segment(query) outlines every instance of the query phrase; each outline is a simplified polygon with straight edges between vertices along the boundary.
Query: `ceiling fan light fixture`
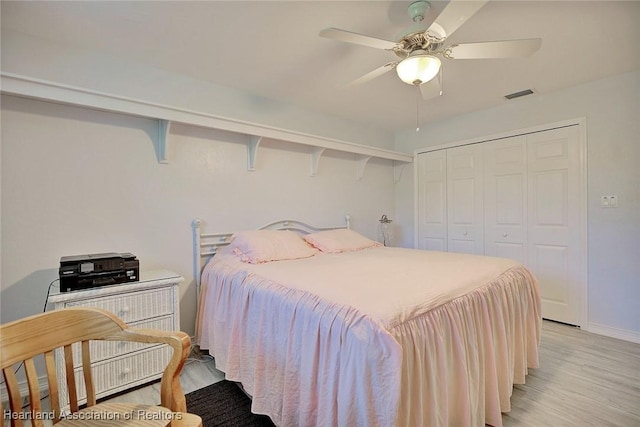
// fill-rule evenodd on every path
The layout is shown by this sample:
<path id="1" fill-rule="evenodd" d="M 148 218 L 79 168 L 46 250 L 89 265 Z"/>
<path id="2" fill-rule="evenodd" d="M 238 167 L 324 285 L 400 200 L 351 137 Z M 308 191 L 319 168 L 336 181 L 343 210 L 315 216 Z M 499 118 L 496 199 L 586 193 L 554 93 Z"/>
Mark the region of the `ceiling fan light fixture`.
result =
<path id="1" fill-rule="evenodd" d="M 441 61 L 437 57 L 424 53 L 424 51 L 413 52 L 413 53 L 399 63 L 396 67 L 396 71 L 399 78 L 405 83 L 413 85 L 419 85 L 429 81 L 437 75 L 441 66 Z"/>

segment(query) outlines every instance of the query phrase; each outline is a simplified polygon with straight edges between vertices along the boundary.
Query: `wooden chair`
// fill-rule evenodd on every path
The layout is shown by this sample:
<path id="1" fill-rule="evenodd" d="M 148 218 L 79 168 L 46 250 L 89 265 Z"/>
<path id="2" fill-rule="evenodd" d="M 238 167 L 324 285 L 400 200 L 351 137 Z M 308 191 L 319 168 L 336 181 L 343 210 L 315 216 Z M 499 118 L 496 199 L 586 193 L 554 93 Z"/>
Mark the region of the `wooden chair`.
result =
<path id="1" fill-rule="evenodd" d="M 4 427 L 5 419 L 11 418 L 11 426 L 23 426 L 21 415 L 27 414 L 34 426 L 44 426 L 43 420 L 37 419 L 39 414 L 44 414 L 44 419 L 50 416 L 57 427 L 79 426 L 120 425 L 144 426 L 148 425 L 167 426 L 201 426 L 202 422 L 199 416 L 186 413 L 186 400 L 180 384 L 180 373 L 190 350 L 190 337 L 183 332 L 162 331 L 130 328 L 114 314 L 104 310 L 89 308 L 68 308 L 39 314 L 5 324 L 0 326 L 0 358 L 9 400 L 12 417 L 5 416 L 9 413 L 0 405 L 0 426 Z M 145 343 L 163 343 L 173 347 L 172 357 L 161 378 L 160 406 L 103 402 L 97 405 L 90 364 L 89 340 L 126 341 Z M 63 347 L 70 412 L 61 413 L 54 351 Z M 80 410 L 77 395 L 72 347 L 77 342 L 81 342 L 82 367 L 87 399 L 86 408 Z M 51 410 L 43 413 L 34 357 L 44 355 Z M 30 406 L 29 410 L 22 409 L 22 399 L 14 370 L 22 361 L 24 365 L 28 385 Z"/>

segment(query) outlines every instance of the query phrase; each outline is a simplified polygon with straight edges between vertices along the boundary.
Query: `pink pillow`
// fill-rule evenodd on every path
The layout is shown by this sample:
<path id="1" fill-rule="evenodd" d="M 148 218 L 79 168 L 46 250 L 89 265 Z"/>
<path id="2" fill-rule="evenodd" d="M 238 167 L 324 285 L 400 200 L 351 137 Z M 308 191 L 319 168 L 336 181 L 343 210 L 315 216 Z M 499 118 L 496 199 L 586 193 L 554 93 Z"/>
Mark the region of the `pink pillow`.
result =
<path id="1" fill-rule="evenodd" d="M 382 246 L 379 242 L 374 241 L 350 229 L 335 229 L 309 234 L 304 236 L 304 240 L 321 251 L 329 253 L 337 253 L 347 251 L 351 251 Z"/>
<path id="2" fill-rule="evenodd" d="M 285 260 L 311 257 L 317 253 L 316 249 L 310 246 L 298 235 L 292 231 L 284 230 L 275 231 L 273 230 L 251 230 L 233 233 L 230 245 L 233 249 L 233 252 L 240 257 L 242 261 L 254 264 L 280 260 Z"/>

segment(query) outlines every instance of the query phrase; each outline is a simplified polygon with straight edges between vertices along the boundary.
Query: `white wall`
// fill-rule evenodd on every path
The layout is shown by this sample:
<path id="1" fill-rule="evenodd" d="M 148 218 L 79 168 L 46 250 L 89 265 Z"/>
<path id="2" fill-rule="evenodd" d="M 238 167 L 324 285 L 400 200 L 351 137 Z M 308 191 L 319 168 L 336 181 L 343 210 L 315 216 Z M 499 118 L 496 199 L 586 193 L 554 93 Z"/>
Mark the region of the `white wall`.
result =
<path id="1" fill-rule="evenodd" d="M 396 135 L 396 150 L 410 152 L 417 149 L 576 118 L 586 117 L 588 156 L 588 271 L 589 291 L 589 330 L 640 341 L 640 72 L 633 72 L 573 87 L 553 93 L 536 95 L 507 102 L 503 106 L 458 117 L 421 127 L 420 132 L 408 131 Z M 396 218 L 402 225 L 402 245 L 413 247 L 414 238 L 414 188 L 411 173 L 396 188 Z M 600 206 L 601 195 L 618 195 L 619 207 L 615 209 L 605 209 Z"/>
<path id="2" fill-rule="evenodd" d="M 393 147 L 393 135 L 368 123 L 364 124 L 349 122 L 341 118 L 309 110 L 293 105 L 256 96 L 240 90 L 213 84 L 184 75 L 177 74 L 131 61 L 127 61 L 97 52 L 64 46 L 3 28 L 0 51 L 2 72 L 34 78 L 173 107 L 254 123 L 361 144 L 369 145 L 388 149 Z"/>
<path id="3" fill-rule="evenodd" d="M 193 332 L 195 309 L 195 288 L 192 270 L 191 220 L 201 216 L 208 232 L 222 232 L 257 227 L 278 219 L 293 218 L 324 226 L 341 225 L 345 213 L 352 214 L 352 228 L 376 239 L 377 219 L 394 208 L 393 166 L 391 161 L 370 159 L 362 180 L 356 180 L 355 155 L 326 151 L 320 160 L 318 176 L 309 177 L 310 161 L 308 148 L 280 142 L 262 141 L 255 172 L 247 171 L 246 138 L 237 135 L 212 130 L 175 125 L 169 136 L 173 151 L 170 164 L 158 164 L 153 143 L 157 135 L 157 121 L 14 97 L 4 95 L 2 99 L 1 214 L 2 226 L 1 249 L 2 253 L 1 322 L 5 322 L 41 311 L 49 283 L 56 278 L 60 256 L 102 252 L 131 252 L 137 255 L 143 269 L 168 268 L 184 276 L 186 280 L 181 289 L 181 318 L 183 331 Z"/>

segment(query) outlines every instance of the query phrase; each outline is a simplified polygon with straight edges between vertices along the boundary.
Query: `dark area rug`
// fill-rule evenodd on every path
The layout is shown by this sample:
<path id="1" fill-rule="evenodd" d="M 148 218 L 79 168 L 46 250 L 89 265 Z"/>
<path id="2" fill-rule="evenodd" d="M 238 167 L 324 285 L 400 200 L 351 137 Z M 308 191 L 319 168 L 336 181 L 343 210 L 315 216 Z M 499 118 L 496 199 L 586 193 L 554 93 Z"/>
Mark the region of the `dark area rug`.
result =
<path id="1" fill-rule="evenodd" d="M 251 401 L 245 393 L 233 382 L 224 380 L 193 392 L 186 394 L 187 412 L 199 415 L 203 421 L 203 427 L 275 427 L 268 416 L 258 415 L 251 413 Z"/>

